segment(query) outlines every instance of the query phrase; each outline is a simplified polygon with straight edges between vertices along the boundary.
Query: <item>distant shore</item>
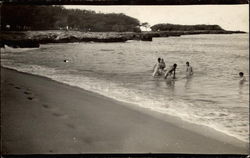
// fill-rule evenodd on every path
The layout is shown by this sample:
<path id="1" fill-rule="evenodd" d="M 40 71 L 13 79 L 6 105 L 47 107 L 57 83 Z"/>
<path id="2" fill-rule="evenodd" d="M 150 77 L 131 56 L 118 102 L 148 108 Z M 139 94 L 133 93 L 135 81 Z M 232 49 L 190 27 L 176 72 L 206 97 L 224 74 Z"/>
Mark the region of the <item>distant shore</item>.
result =
<path id="1" fill-rule="evenodd" d="M 243 33 L 247 32 L 239 31 L 213 30 L 206 30 L 184 31 L 176 31 L 142 32 L 138 33 L 134 32 L 89 32 L 73 31 L 51 30 L 47 30 L 45 31 L 1 31 L 1 42 L 0 47 L 4 47 L 4 45 L 15 48 L 36 48 L 40 46 L 40 44 L 55 43 L 61 43 L 84 42 L 125 42 L 128 40 L 133 40 L 152 41 L 153 38 L 162 37 L 180 36 L 185 35 L 209 34 L 226 34 Z"/>
<path id="2" fill-rule="evenodd" d="M 247 144 L 236 139 L 205 127 L 188 123 L 166 115 L 162 116 L 150 111 L 146 110 L 124 103 L 90 92 L 53 81 L 47 78 L 20 72 L 11 69 L 1 68 L 1 106 L 2 140 L 2 154 L 47 154 L 51 153 L 55 154 L 86 153 L 165 153 L 220 154 L 248 154 L 248 149 Z"/>

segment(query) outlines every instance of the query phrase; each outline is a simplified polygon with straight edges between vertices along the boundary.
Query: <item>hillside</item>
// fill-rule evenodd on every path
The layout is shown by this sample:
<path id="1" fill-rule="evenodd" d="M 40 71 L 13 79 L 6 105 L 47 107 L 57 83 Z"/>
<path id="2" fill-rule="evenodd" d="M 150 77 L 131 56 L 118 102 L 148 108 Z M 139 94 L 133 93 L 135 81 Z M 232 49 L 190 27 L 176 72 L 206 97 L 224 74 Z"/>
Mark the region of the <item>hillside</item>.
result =
<path id="1" fill-rule="evenodd" d="M 203 25 L 205 24 L 201 25 L 183 25 L 163 23 L 162 24 L 158 24 L 154 25 L 151 27 L 152 31 L 202 31 L 206 30 L 213 31 L 224 31 L 224 29 L 223 29 L 218 25 Z"/>
<path id="2" fill-rule="evenodd" d="M 98 13 L 89 10 L 71 9 L 66 9 L 62 6 L 28 5 L 7 5 L 5 4 L 0 6 L 1 16 L 1 30 L 14 31 L 40 30 L 69 30 L 89 32 L 136 32 L 140 31 L 139 26 L 140 25 L 139 20 L 121 13 L 119 14 L 112 13 L 108 14 Z"/>

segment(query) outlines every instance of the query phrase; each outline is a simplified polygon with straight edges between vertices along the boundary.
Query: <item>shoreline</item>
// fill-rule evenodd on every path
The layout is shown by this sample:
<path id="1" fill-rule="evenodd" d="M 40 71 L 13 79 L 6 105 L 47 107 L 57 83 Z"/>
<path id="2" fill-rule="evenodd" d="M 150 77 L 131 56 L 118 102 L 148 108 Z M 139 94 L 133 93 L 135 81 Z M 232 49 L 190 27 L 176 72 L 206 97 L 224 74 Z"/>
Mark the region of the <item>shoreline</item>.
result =
<path id="1" fill-rule="evenodd" d="M 1 66 L 1 68 L 6 69 L 13 71 L 15 71 L 18 73 L 23 73 L 28 75 L 37 76 L 49 81 L 56 82 L 63 85 L 72 87 L 73 88 L 85 91 L 94 95 L 97 95 L 104 98 L 105 99 L 110 99 L 115 102 L 116 102 L 121 105 L 125 106 L 134 110 L 145 113 L 145 114 L 150 115 L 157 118 L 170 123 L 178 125 L 178 126 L 205 136 L 208 137 L 219 140 L 229 142 L 227 143 L 233 142 L 239 145 L 240 147 L 239 142 L 241 142 L 246 144 L 250 143 L 248 141 L 244 140 L 241 139 L 236 136 L 232 135 L 231 134 L 213 127 L 202 124 L 196 122 L 192 122 L 187 120 L 184 120 L 183 118 L 159 111 L 153 110 L 149 108 L 144 107 L 135 103 L 130 102 L 122 100 L 119 100 L 111 96 L 104 95 L 104 94 L 92 91 L 86 90 L 83 88 L 73 85 L 55 80 L 51 78 L 37 74 L 34 74 L 17 70 L 13 68 L 9 68 L 7 67 Z M 207 134 L 203 134 L 207 132 L 209 133 Z"/>
<path id="2" fill-rule="evenodd" d="M 3 127 L 5 127 L 9 121 L 13 121 L 14 125 L 20 126 L 21 131 L 21 135 L 15 132 L 13 127 L 3 128 L 3 140 L 7 139 L 7 142 L 3 141 L 3 146 L 8 153 L 54 153 L 86 153 L 90 152 L 99 153 L 115 153 L 140 152 L 147 153 L 151 152 L 176 153 L 187 153 L 232 154 L 248 154 L 247 144 L 234 138 L 208 128 L 192 124 L 179 119 L 154 112 L 100 95 L 96 93 L 87 91 L 80 88 L 71 86 L 57 82 L 45 77 L 21 72 L 0 66 L 2 75 L 1 83 L 3 90 L 2 98 L 4 103 L 12 106 L 7 107 L 2 104 L 2 117 Z M 47 131 L 42 135 L 40 135 L 25 126 L 31 125 L 41 130 L 46 126 Z M 30 143 L 36 146 L 31 150 L 22 145 L 20 145 L 24 143 Z M 58 142 L 64 142 L 63 148 L 58 146 Z M 27 116 L 23 116 L 19 114 L 26 112 L 31 115 Z M 57 137 L 57 132 L 67 140 L 62 140 L 61 137 Z M 48 139 L 54 135 L 56 142 Z M 20 136 L 27 137 L 28 140 L 22 140 Z M 20 111 L 11 111 L 11 107 Z M 66 128 L 66 132 L 62 132 L 62 127 Z M 17 145 L 13 144 L 13 141 L 17 141 Z M 97 114 L 95 117 L 90 113 Z M 50 117 L 49 121 L 45 116 Z M 36 124 L 30 120 L 35 120 Z M 86 128 L 81 126 L 86 124 Z M 16 100 L 12 99 L 14 95 Z M 27 107 L 26 109 L 19 106 Z M 40 145 L 41 149 L 37 149 Z M 49 148 L 53 148 L 51 152 Z M 72 141 L 72 134 L 74 136 Z M 37 140 L 43 141 L 41 143 Z M 112 146 L 105 146 L 108 144 Z M 19 135 L 19 137 L 14 136 Z"/>
<path id="3" fill-rule="evenodd" d="M 183 31 L 160 31 L 138 32 L 85 32 L 77 31 L 55 30 L 45 30 L 43 31 L 1 31 L 1 38 L 2 42 L 1 43 L 0 48 L 4 47 L 4 45 L 15 48 L 39 48 L 40 44 L 59 43 L 63 43 L 86 42 L 102 42 L 106 43 L 121 42 L 125 42 L 129 40 L 151 41 L 155 38 L 164 37 L 179 37 L 183 35 L 188 35 L 211 34 L 242 34 L 247 32 L 239 31 L 213 30 L 205 30 Z"/>

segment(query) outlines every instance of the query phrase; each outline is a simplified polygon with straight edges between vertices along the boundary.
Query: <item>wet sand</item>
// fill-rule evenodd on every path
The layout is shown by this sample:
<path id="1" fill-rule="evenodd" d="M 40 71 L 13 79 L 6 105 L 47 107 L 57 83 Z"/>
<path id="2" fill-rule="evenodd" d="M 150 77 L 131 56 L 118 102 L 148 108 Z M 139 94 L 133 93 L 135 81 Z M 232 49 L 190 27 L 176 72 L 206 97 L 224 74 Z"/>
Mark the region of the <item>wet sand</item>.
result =
<path id="1" fill-rule="evenodd" d="M 73 154 L 86 153 L 175 153 L 216 154 L 245 154 L 249 153 L 247 144 L 231 137 L 207 128 L 195 125 L 170 117 L 157 114 L 148 110 L 133 107 L 133 106 L 90 92 L 84 90 L 59 83 L 43 77 L 23 73 L 8 69 L 1 68 L 1 98 L 2 154 L 47 154 L 51 153 L 64 154 L 69 153 Z"/>

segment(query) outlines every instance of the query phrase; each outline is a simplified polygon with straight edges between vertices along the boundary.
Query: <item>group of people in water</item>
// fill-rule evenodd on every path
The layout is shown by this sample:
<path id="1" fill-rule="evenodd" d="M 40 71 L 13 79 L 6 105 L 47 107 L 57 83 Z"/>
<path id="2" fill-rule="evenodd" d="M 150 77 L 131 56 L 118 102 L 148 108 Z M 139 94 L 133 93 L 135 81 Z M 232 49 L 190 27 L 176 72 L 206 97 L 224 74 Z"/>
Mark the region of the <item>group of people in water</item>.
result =
<path id="1" fill-rule="evenodd" d="M 163 58 L 158 58 L 157 63 L 154 65 L 153 72 L 152 76 L 154 77 L 164 75 L 164 79 L 167 79 L 169 75 L 170 76 L 173 76 L 173 79 L 177 78 L 175 77 L 177 65 L 176 63 L 172 65 L 168 70 L 166 67 L 166 66 L 165 62 Z M 187 77 L 191 76 L 193 75 L 193 71 L 192 67 L 191 67 L 189 62 L 187 60 L 186 65 L 186 73 Z"/>
<path id="2" fill-rule="evenodd" d="M 177 78 L 175 76 L 177 65 L 176 63 L 172 65 L 168 70 L 166 67 L 166 65 L 164 59 L 159 57 L 157 60 L 157 63 L 154 65 L 153 69 L 153 73 L 152 75 L 153 77 L 160 76 L 164 75 L 164 79 L 167 79 L 169 75 L 170 76 L 173 76 L 173 79 Z M 186 65 L 186 77 L 191 77 L 193 74 L 193 69 L 189 62 L 187 60 Z M 243 72 L 241 72 L 239 73 L 240 79 L 240 83 L 242 83 L 246 81 L 246 79 Z"/>

